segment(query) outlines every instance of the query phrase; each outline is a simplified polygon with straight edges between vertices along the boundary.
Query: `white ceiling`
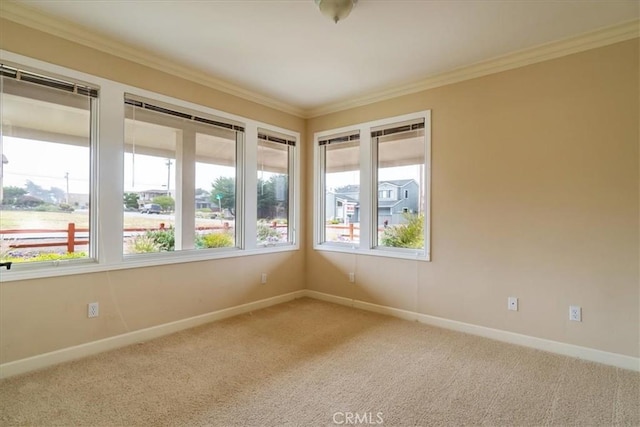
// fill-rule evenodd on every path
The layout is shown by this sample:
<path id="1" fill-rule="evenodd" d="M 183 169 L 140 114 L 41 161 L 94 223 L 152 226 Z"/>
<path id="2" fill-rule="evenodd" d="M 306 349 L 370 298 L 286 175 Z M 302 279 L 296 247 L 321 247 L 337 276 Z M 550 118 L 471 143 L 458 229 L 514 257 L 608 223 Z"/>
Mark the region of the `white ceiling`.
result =
<path id="1" fill-rule="evenodd" d="M 427 77 L 514 52 L 625 22 L 638 19 L 640 6 L 638 0 L 503 0 L 432 1 L 424 0 L 359 0 L 348 19 L 335 24 L 318 11 L 313 0 L 212 0 L 208 1 L 110 0 L 22 0 L 17 2 L 48 15 L 73 22 L 110 39 L 142 50 L 300 110 L 308 111 L 421 80 Z"/>

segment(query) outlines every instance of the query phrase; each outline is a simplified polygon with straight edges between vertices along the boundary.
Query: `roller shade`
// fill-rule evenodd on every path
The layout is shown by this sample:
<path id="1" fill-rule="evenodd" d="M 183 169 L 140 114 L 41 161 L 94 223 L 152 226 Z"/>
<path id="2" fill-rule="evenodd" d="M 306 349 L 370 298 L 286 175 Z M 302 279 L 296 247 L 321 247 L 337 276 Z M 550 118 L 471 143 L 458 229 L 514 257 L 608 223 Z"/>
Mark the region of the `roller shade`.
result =
<path id="1" fill-rule="evenodd" d="M 378 167 L 383 168 L 414 165 L 425 164 L 425 135 L 424 131 L 425 125 L 423 118 L 411 121 L 398 123 L 381 127 L 373 128 L 371 132 L 371 139 L 377 144 L 378 150 Z"/>
<path id="2" fill-rule="evenodd" d="M 44 76 L 0 63 L 2 107 L 2 135 L 6 136 L 80 146 L 89 146 L 90 127 L 88 126 L 92 100 L 98 96 L 98 89 L 83 84 Z"/>

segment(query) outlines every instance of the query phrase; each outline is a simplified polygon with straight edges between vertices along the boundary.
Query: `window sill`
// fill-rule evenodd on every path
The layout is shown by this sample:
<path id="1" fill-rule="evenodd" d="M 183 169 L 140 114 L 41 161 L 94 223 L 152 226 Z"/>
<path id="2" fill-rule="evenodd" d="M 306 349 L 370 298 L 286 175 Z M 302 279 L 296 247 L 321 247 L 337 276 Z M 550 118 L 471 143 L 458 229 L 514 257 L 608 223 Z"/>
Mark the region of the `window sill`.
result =
<path id="1" fill-rule="evenodd" d="M 55 267 L 49 264 L 38 266 L 25 264 L 24 267 L 14 264 L 11 270 L 1 270 L 0 275 L 0 283 L 25 280 L 94 273 L 109 271 L 187 263 L 239 257 L 262 255 L 299 250 L 299 245 L 290 245 L 273 246 L 248 250 L 235 249 L 216 251 L 199 251 L 169 252 L 125 257 L 121 262 L 108 264 L 90 260 L 69 262 L 61 261 Z"/>
<path id="2" fill-rule="evenodd" d="M 431 262 L 430 254 L 423 251 L 419 251 L 408 249 L 377 248 L 365 249 L 345 244 L 339 244 L 325 243 L 314 245 L 314 250 L 321 251 L 348 253 L 358 255 L 383 257 L 401 259 L 413 260 Z"/>

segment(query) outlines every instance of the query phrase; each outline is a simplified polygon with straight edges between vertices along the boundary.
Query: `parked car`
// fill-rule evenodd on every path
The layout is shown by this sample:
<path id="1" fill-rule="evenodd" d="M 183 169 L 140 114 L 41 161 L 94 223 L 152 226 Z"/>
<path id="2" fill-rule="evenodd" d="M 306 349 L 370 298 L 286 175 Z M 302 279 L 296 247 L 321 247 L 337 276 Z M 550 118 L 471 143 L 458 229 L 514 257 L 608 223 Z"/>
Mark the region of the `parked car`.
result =
<path id="1" fill-rule="evenodd" d="M 157 204 L 145 204 L 140 210 L 141 213 L 154 214 L 160 214 L 162 210 L 161 206 Z"/>

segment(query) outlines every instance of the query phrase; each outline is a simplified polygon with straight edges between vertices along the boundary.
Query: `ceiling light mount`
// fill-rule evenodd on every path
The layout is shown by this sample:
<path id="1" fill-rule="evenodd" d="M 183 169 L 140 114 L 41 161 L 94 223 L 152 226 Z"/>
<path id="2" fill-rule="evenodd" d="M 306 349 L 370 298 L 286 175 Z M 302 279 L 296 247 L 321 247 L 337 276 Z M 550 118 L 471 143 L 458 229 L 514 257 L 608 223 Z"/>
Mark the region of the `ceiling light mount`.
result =
<path id="1" fill-rule="evenodd" d="M 346 19 L 350 13 L 357 0 L 314 0 L 319 9 L 321 13 L 333 20 L 336 24 L 340 20 Z"/>

